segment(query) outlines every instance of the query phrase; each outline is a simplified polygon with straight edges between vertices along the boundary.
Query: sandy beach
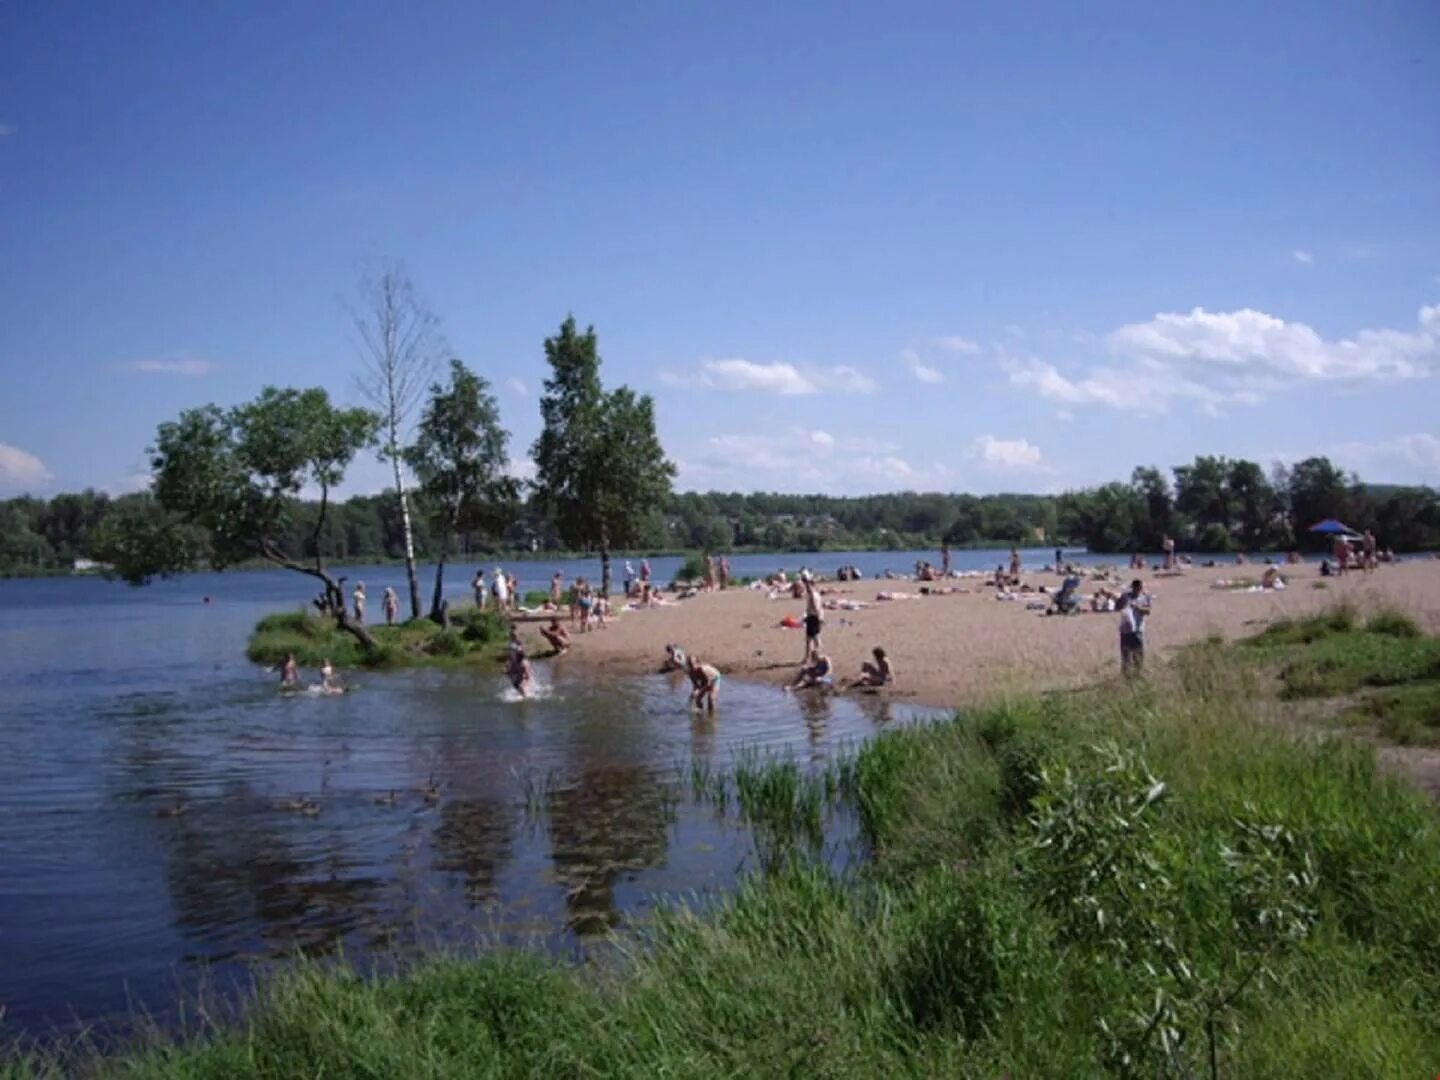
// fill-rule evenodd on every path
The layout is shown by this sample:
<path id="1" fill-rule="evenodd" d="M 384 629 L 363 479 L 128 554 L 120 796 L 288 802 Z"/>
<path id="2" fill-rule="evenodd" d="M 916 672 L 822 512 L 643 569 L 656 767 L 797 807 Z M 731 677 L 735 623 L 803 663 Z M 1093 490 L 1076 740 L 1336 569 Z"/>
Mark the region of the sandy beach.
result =
<path id="1" fill-rule="evenodd" d="M 876 601 L 879 591 L 918 593 L 919 584 L 909 581 L 827 582 L 825 600 L 858 601 L 871 605 L 857 611 L 827 611 L 822 644 L 843 677 L 854 675 L 875 644 L 887 648 L 897 671 L 897 686 L 882 692 L 905 702 L 946 708 L 998 693 L 1051 689 L 1090 682 L 1115 672 L 1118 665 L 1118 615 L 1104 612 L 1049 618 L 1026 606 L 1049 599 L 1039 593 L 1004 602 L 978 577 L 929 584 L 963 591 L 901 600 Z M 574 636 L 574 647 L 555 663 L 564 671 L 630 675 L 657 671 L 667 642 L 674 642 L 733 677 L 783 684 L 794 680 L 804 649 L 804 630 L 782 628 L 783 617 L 803 617 L 803 600 L 768 599 L 766 591 L 735 587 L 723 593 L 704 593 L 671 606 L 622 613 L 605 628 Z M 1369 573 L 1321 580 L 1314 565 L 1287 568 L 1290 586 L 1282 592 L 1236 592 L 1211 587 L 1218 578 L 1258 578 L 1264 566 L 1193 568 L 1173 578 L 1140 573 L 1155 605 L 1147 629 L 1151 660 L 1161 660 L 1183 645 L 1216 633 L 1228 638 L 1249 634 L 1276 618 L 1316 611 L 1345 599 L 1364 609 L 1387 605 L 1411 613 L 1431 632 L 1440 631 L 1440 560 L 1418 558 Z M 1025 583 L 1055 589 L 1061 579 L 1051 572 L 1026 576 Z M 543 657 L 539 634 L 525 630 Z M 1080 593 L 1087 596 L 1096 586 L 1087 580 Z M 1137 575 L 1122 571 L 1125 583 Z"/>

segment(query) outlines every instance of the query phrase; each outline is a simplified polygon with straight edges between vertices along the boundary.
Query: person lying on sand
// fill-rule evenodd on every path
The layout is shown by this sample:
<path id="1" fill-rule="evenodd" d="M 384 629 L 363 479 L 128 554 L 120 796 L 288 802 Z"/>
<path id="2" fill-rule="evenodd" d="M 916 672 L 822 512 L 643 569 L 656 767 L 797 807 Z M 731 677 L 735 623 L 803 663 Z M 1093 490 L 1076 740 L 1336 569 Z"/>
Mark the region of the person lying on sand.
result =
<path id="1" fill-rule="evenodd" d="M 883 647 L 876 646 L 872 651 L 874 663 L 866 662 L 862 663 L 861 674 L 857 677 L 842 685 L 842 689 L 881 687 L 894 684 L 894 672 L 893 667 Z"/>
<path id="2" fill-rule="evenodd" d="M 813 662 L 802 667 L 796 681 L 784 689 L 791 690 L 814 688 L 827 688 L 833 685 L 833 665 L 828 655 L 818 654 Z"/>
<path id="3" fill-rule="evenodd" d="M 672 643 L 668 643 L 665 647 L 665 657 L 660 670 L 664 672 L 687 670 L 687 657 L 682 647 Z"/>
<path id="4" fill-rule="evenodd" d="M 691 708 L 707 708 L 709 712 L 714 712 L 718 695 L 718 687 L 721 680 L 721 673 L 711 665 L 702 663 L 696 656 L 692 655 L 686 659 L 687 671 L 693 687 L 690 697 Z"/>
<path id="5" fill-rule="evenodd" d="M 542 627 L 540 631 L 542 636 L 549 642 L 557 656 L 567 652 L 571 644 L 568 631 L 561 624 L 558 618 L 552 618 L 550 625 L 546 627 Z"/>

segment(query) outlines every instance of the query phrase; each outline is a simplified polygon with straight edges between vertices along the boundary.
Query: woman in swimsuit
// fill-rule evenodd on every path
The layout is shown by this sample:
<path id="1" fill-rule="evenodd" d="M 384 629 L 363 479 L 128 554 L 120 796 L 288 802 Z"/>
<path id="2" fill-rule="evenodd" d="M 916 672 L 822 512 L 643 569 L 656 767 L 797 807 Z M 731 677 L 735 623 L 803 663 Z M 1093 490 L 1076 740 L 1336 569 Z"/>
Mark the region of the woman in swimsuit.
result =
<path id="1" fill-rule="evenodd" d="M 860 676 L 846 684 L 846 688 L 867 688 L 887 686 L 894 682 L 893 668 L 884 649 L 878 646 L 871 650 L 875 663 L 863 662 Z"/>

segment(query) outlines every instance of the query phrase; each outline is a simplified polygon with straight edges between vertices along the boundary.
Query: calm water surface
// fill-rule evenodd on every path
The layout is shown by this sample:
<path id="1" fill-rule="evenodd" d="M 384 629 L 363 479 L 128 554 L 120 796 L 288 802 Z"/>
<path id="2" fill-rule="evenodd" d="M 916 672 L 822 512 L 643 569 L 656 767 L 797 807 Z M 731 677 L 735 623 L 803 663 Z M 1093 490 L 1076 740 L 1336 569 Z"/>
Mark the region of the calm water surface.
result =
<path id="1" fill-rule="evenodd" d="M 812 764 L 915 714 L 877 699 L 796 698 L 765 687 L 727 681 L 717 719 L 692 719 L 679 678 L 661 676 L 595 685 L 560 664 L 540 666 L 548 697 L 507 704 L 502 679 L 463 670 L 357 674 L 355 692 L 336 699 L 277 693 L 274 676 L 243 660 L 245 638 L 261 614 L 303 605 L 314 592 L 309 579 L 283 572 L 191 575 L 138 590 L 94 579 L 0 581 L 0 1038 L 117 1021 L 138 1005 L 163 1019 L 201 973 L 215 984 L 297 950 L 360 959 L 500 940 L 571 950 L 644 917 L 657 900 L 720 894 L 756 859 L 750 836 L 729 817 L 689 801 L 676 777 L 695 759 L 724 769 L 741 747 L 758 746 Z M 736 557 L 737 576 L 804 564 L 824 570 L 854 561 L 868 574 L 909 567 L 926 552 Z M 599 579 L 598 563 L 515 563 L 524 588 L 543 588 L 555 567 Z M 385 584 L 402 585 L 400 567 L 343 570 L 376 598 Z M 993 567 L 997 553 L 956 553 L 956 566 Z M 447 593 L 463 598 L 473 567 L 457 566 Z M 667 580 L 680 560 L 653 560 L 656 578 Z M 303 798 L 320 804 L 314 817 L 285 806 Z M 847 823 L 837 822 L 832 844 L 844 848 Z M 432 781 L 441 788 L 438 802 L 420 793 Z M 179 801 L 187 808 L 181 816 L 161 816 Z"/>

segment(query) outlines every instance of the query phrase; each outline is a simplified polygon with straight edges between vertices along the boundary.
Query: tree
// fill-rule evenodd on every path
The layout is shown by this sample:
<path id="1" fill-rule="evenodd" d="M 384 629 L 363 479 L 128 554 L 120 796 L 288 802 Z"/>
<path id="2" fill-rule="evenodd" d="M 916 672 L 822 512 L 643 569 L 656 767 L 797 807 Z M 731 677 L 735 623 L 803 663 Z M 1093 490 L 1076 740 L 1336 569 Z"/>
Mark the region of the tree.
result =
<path id="1" fill-rule="evenodd" d="M 364 371 L 359 383 L 381 419 L 380 459 L 391 464 L 401 522 L 412 618 L 420 618 L 421 610 L 412 519 L 403 475 L 404 453 L 402 445 L 414 409 L 444 348 L 438 329 L 438 319 L 419 303 L 409 278 L 399 266 L 388 266 L 378 278 L 362 283 L 360 306 L 351 310 Z"/>
<path id="2" fill-rule="evenodd" d="M 1308 539 L 1313 547 L 1323 546 L 1325 540 L 1317 539 L 1306 532 L 1312 525 L 1326 518 L 1343 518 L 1347 512 L 1348 494 L 1345 474 L 1325 457 L 1312 457 L 1299 462 L 1292 467 L 1289 474 L 1289 499 L 1293 530 L 1297 539 Z"/>
<path id="3" fill-rule="evenodd" d="M 212 404 L 184 411 L 177 421 L 161 424 L 150 452 L 154 500 L 164 515 L 145 503 L 107 522 L 97 543 L 97 556 L 112 564 L 116 573 L 134 585 L 191 568 L 202 559 L 218 570 L 255 557 L 322 581 L 326 609 L 369 649 L 375 645 L 365 628 L 349 619 L 339 583 L 325 570 L 320 539 L 327 522 L 330 490 L 342 481 L 346 469 L 359 450 L 374 444 L 379 419 L 367 410 L 334 408 L 323 389 L 296 390 L 267 387 L 254 401 L 225 411 Z M 306 563 L 286 555 L 283 544 L 300 490 L 314 486 L 320 495 Z M 196 529 L 204 530 L 208 543 L 198 543 Z"/>
<path id="4" fill-rule="evenodd" d="M 1131 486 L 1142 505 L 1135 522 L 1138 542 L 1143 549 L 1158 550 L 1162 545 L 1164 537 L 1170 534 L 1173 528 L 1174 507 L 1169 486 L 1162 472 L 1157 467 L 1135 467 L 1132 473 Z"/>
<path id="5" fill-rule="evenodd" d="M 610 583 L 610 556 L 613 549 L 639 542 L 648 532 L 653 511 L 667 502 L 675 469 L 665 457 L 655 430 L 653 400 L 623 386 L 607 394 L 600 383 L 598 346 L 593 326 L 580 335 L 573 317 L 567 317 L 558 334 L 543 343 L 551 370 L 541 401 L 543 429 L 531 452 L 536 465 L 535 489 L 539 503 L 552 515 L 557 532 L 566 545 L 599 552 L 602 566 L 602 590 L 608 595 Z"/>
<path id="6" fill-rule="evenodd" d="M 503 532 L 515 518 L 518 492 L 515 482 L 506 475 L 508 433 L 501 427 L 497 403 L 486 380 L 470 371 L 459 359 L 450 360 L 450 385 L 433 384 L 417 428 L 417 440 L 404 453 L 421 486 L 438 539 L 431 618 L 440 621 L 445 563 L 454 539 L 462 530 L 494 536 Z"/>
<path id="7" fill-rule="evenodd" d="M 1200 534 L 1204 535 L 1207 526 L 1219 526 L 1228 533 L 1231 521 L 1231 507 L 1226 483 L 1230 464 L 1224 457 L 1208 456 L 1197 456 L 1192 465 L 1175 467 L 1175 507 L 1188 517 Z"/>
<path id="8" fill-rule="evenodd" d="M 1226 482 L 1230 504 L 1237 518 L 1234 531 L 1238 533 L 1243 550 L 1254 551 L 1269 549 L 1274 534 L 1275 500 L 1274 492 L 1262 468 L 1256 463 L 1245 460 L 1230 461 Z"/>

